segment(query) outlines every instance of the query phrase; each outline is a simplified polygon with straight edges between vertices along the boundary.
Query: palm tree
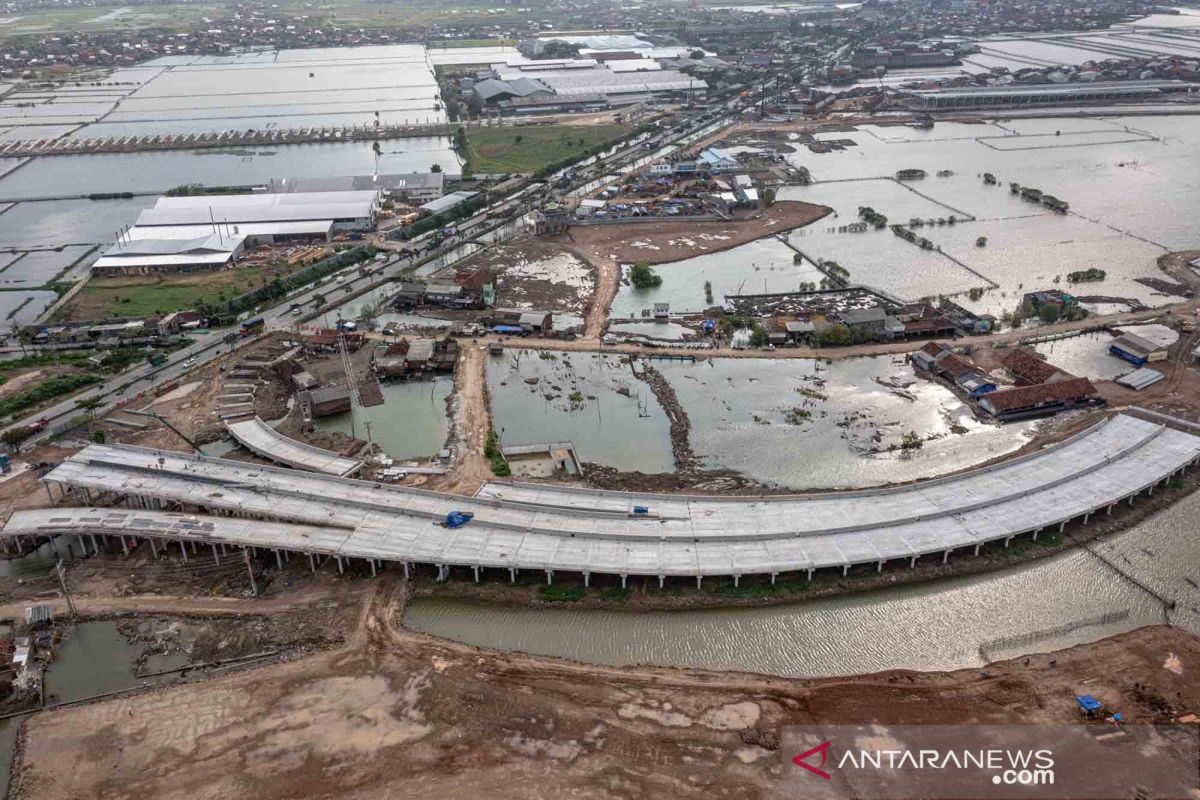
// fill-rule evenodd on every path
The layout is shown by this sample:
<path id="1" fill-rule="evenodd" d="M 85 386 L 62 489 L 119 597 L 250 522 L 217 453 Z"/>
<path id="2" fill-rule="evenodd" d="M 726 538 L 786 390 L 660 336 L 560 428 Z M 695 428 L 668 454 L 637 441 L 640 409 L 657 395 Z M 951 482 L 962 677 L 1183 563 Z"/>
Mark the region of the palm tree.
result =
<path id="1" fill-rule="evenodd" d="M 103 401 L 100 397 L 92 397 L 76 399 L 75 403 L 76 407 L 86 412 L 90 418 L 94 418 L 96 409 L 101 406 Z"/>

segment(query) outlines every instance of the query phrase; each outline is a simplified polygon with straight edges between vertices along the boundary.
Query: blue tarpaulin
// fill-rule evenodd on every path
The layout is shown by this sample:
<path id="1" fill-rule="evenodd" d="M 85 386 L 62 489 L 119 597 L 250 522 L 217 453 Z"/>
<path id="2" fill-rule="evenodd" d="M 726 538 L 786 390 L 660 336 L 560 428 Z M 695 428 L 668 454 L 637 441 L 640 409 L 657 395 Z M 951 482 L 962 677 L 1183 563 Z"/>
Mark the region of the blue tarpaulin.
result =
<path id="1" fill-rule="evenodd" d="M 498 334 L 523 334 L 524 330 L 522 327 L 509 325 L 495 325 L 492 330 Z"/>
<path id="2" fill-rule="evenodd" d="M 1076 700 L 1082 710 L 1086 712 L 1100 711 L 1103 707 L 1091 694 L 1076 696 Z"/>
<path id="3" fill-rule="evenodd" d="M 446 517 L 446 526 L 450 528 L 458 528 L 463 526 L 473 518 L 473 514 L 456 511 L 452 511 Z"/>

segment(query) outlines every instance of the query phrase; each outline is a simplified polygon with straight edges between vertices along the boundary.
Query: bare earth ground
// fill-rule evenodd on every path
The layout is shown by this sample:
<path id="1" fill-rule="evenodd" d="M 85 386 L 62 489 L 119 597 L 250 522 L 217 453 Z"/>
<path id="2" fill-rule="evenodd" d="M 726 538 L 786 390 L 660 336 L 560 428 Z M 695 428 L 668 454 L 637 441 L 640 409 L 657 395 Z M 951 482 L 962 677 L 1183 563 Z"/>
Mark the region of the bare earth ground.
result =
<path id="1" fill-rule="evenodd" d="M 96 797 L 207 800 L 221 798 L 533 798 L 770 798 L 780 796 L 779 770 L 787 754 L 776 749 L 781 724 L 982 722 L 1067 723 L 1078 721 L 1073 695 L 1083 687 L 1135 723 L 1167 720 L 1200 706 L 1200 639 L 1174 628 L 1150 627 L 1077 649 L 953 673 L 892 672 L 852 678 L 793 680 L 747 674 L 641 668 L 616 669 L 482 650 L 413 633 L 398 625 L 403 588 L 389 575 L 375 585 L 346 647 L 302 659 L 97 703 L 42 713 L 27 720 L 14 796 L 24 800 Z"/>

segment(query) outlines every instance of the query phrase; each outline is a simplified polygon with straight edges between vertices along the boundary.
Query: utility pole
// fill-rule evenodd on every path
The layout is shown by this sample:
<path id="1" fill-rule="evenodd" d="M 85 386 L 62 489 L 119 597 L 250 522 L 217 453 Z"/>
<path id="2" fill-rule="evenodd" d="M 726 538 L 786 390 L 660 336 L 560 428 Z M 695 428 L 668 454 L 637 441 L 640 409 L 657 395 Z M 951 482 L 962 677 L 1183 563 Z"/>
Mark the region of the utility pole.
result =
<path id="1" fill-rule="evenodd" d="M 66 579 L 65 568 L 61 558 L 56 565 L 56 572 L 62 593 L 64 597 L 70 617 L 74 619 L 77 615 L 76 609 L 68 589 Z"/>

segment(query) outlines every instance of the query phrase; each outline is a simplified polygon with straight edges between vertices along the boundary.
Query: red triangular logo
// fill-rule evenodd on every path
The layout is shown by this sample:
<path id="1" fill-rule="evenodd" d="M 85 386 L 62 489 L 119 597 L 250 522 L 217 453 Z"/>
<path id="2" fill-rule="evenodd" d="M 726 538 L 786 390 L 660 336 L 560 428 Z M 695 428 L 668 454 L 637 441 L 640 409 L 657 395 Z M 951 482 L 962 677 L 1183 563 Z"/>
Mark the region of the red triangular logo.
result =
<path id="1" fill-rule="evenodd" d="M 831 745 L 831 741 L 825 741 L 825 742 L 793 757 L 792 762 L 798 766 L 826 780 L 831 780 L 831 774 L 821 769 L 825 765 L 827 757 L 828 751 Z M 817 753 L 820 753 L 820 763 L 817 767 L 810 764 L 804 760 Z"/>

